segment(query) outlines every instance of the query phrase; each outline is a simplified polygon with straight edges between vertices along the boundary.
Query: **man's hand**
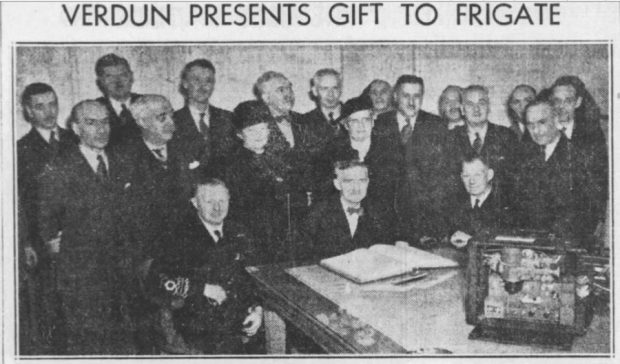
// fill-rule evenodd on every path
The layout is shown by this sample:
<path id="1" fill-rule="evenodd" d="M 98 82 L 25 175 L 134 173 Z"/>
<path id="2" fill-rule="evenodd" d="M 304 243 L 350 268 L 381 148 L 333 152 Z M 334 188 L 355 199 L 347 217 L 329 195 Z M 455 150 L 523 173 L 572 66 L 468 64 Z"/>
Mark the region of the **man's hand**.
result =
<path id="1" fill-rule="evenodd" d="M 203 289 L 203 294 L 205 297 L 213 299 L 219 305 L 220 305 L 226 300 L 227 296 L 225 291 L 221 286 L 217 285 L 215 285 L 205 284 L 204 291 Z"/>
<path id="2" fill-rule="evenodd" d="M 60 251 L 60 245 L 62 234 L 62 232 L 59 232 L 57 236 L 54 238 L 46 242 L 45 244 L 50 254 L 58 254 Z"/>
<path id="3" fill-rule="evenodd" d="M 32 247 L 28 246 L 29 247 L 25 247 L 25 261 L 26 265 L 30 268 L 32 268 L 36 266 L 38 262 L 38 258 L 36 252 Z"/>
<path id="4" fill-rule="evenodd" d="M 465 247 L 472 236 L 468 234 L 461 231 L 457 231 L 451 236 L 450 241 L 452 245 L 459 249 Z"/>
<path id="5" fill-rule="evenodd" d="M 256 306 L 248 309 L 248 315 L 245 319 L 243 323 L 243 331 L 246 335 L 251 337 L 255 335 L 262 324 L 263 316 L 263 308 L 260 306 Z"/>

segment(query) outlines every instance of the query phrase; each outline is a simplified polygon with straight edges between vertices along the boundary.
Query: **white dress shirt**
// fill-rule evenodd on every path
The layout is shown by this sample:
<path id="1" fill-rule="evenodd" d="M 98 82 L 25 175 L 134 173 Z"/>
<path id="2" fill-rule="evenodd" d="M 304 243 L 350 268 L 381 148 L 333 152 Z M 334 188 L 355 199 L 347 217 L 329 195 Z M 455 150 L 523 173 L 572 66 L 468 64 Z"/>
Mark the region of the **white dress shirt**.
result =
<path id="1" fill-rule="evenodd" d="M 352 207 L 353 207 L 342 198 L 340 200 L 348 223 L 351 237 L 353 237 L 355 234 L 358 224 L 359 218 L 359 214 L 350 214 L 347 212 L 347 208 Z"/>
<path id="2" fill-rule="evenodd" d="M 481 145 L 484 145 L 486 134 L 488 130 L 488 123 L 485 123 L 483 127 L 481 129 L 475 130 L 474 130 L 469 127 L 467 127 L 467 132 L 471 147 L 473 145 L 476 138 L 476 133 L 478 134 L 481 140 Z"/>
<path id="3" fill-rule="evenodd" d="M 477 197 L 475 196 L 470 195 L 470 199 L 471 207 L 474 208 L 475 206 L 476 200 L 480 201 L 478 206 L 481 207 L 490 194 L 492 190 L 492 188 L 490 187 L 480 196 Z"/>
<path id="4" fill-rule="evenodd" d="M 276 123 L 279 129 L 282 133 L 290 146 L 292 149 L 295 145 L 295 143 L 294 136 L 291 124 L 288 120 L 286 121 L 282 120 L 284 121 L 278 122 Z"/>
<path id="5" fill-rule="evenodd" d="M 203 225 L 211 236 L 214 242 L 217 243 L 219 239 L 224 237 L 223 236 L 223 223 L 218 225 L 214 225 L 205 221 L 199 216 L 201 221 Z M 218 238 L 215 231 L 219 231 L 220 235 L 220 238 Z"/>
<path id="6" fill-rule="evenodd" d="M 572 121 L 566 123 L 562 122 L 560 124 L 561 127 L 564 128 L 564 133 L 569 140 L 573 139 L 572 138 L 572 134 L 574 129 L 574 120 L 570 120 Z"/>
<path id="7" fill-rule="evenodd" d="M 84 145 L 85 144 L 80 144 L 79 147 L 80 152 L 83 154 L 92 170 L 97 174 L 97 169 L 99 164 L 98 157 L 100 155 L 103 157 L 104 163 L 106 166 L 106 168 L 109 172 L 109 162 L 107 157 L 104 151 L 99 152 Z"/>
<path id="8" fill-rule="evenodd" d="M 152 144 L 144 140 L 144 142 L 147 147 L 152 153 L 156 158 L 161 160 L 160 158 L 155 151 L 156 150 L 160 150 L 160 152 L 163 156 L 163 160 L 161 161 L 167 161 L 168 157 L 167 148 L 167 144 L 162 145 L 158 146 Z"/>
<path id="9" fill-rule="evenodd" d="M 340 117 L 341 111 L 341 104 L 339 104 L 336 109 L 329 111 L 321 107 L 321 111 L 323 114 L 326 120 L 330 120 L 329 114 L 332 113 L 332 116 L 334 120 L 336 120 Z"/>
<path id="10" fill-rule="evenodd" d="M 51 132 L 54 131 L 54 133 L 56 141 L 60 140 L 59 132 L 59 128 L 57 126 L 52 129 L 47 129 L 43 128 L 35 127 L 36 130 L 40 135 L 46 142 L 50 143 Z"/>
<path id="11" fill-rule="evenodd" d="M 109 98 L 110 103 L 112 106 L 117 115 L 120 116 L 120 115 L 122 111 L 122 107 L 123 103 L 127 108 L 129 108 L 131 99 L 129 98 L 123 101 L 122 102 L 112 98 Z"/>
<path id="12" fill-rule="evenodd" d="M 198 110 L 197 108 L 192 105 L 189 105 L 188 108 L 198 131 L 201 132 L 200 123 L 200 114 L 203 113 L 205 114 L 203 119 L 205 124 L 209 127 L 210 127 L 210 116 L 209 107 L 208 107 L 203 111 Z"/>
<path id="13" fill-rule="evenodd" d="M 545 161 L 546 161 L 550 158 L 554 151 L 560 139 L 560 137 L 559 136 L 556 140 L 546 145 L 545 146 Z"/>
<path id="14" fill-rule="evenodd" d="M 397 117 L 396 117 L 398 125 L 399 131 L 400 132 L 401 132 L 403 128 L 407 123 L 406 118 L 407 120 L 407 117 L 401 113 L 397 111 Z M 417 119 L 417 113 L 416 116 L 411 118 L 409 118 L 412 129 L 412 131 L 415 130 L 415 126 Z"/>

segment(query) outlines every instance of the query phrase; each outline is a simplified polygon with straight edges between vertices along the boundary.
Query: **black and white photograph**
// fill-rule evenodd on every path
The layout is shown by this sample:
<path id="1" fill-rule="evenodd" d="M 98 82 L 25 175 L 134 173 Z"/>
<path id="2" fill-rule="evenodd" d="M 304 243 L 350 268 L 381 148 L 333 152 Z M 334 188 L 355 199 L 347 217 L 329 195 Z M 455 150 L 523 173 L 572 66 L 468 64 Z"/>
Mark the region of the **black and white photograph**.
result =
<path id="1" fill-rule="evenodd" d="M 590 39 L 537 39 L 535 32 L 507 41 L 488 36 L 443 40 L 432 36 L 390 39 L 389 24 L 381 24 L 382 37 L 373 38 L 361 22 L 365 14 L 380 13 L 368 3 L 348 4 L 364 33 L 359 39 L 340 38 L 336 31 L 328 40 L 274 39 L 267 28 L 257 28 L 255 38 L 197 40 L 177 34 L 159 41 L 126 38 L 79 37 L 50 41 L 38 34 L 3 43 L 3 117 L 3 169 L 6 181 L 3 242 L 3 266 L 4 355 L 7 360 L 112 359 L 148 360 L 201 358 L 274 360 L 355 358 L 376 359 L 574 358 L 608 360 L 615 358 L 614 305 L 614 152 L 615 49 L 608 35 Z M 52 24 L 87 20 L 76 3 L 57 3 Z M 318 21 L 307 3 L 294 6 L 293 15 L 309 23 Z M 336 4 L 329 9 L 332 23 L 336 20 Z M 465 8 L 457 7 L 457 19 L 465 18 Z M 276 2 L 262 4 L 273 12 Z"/>

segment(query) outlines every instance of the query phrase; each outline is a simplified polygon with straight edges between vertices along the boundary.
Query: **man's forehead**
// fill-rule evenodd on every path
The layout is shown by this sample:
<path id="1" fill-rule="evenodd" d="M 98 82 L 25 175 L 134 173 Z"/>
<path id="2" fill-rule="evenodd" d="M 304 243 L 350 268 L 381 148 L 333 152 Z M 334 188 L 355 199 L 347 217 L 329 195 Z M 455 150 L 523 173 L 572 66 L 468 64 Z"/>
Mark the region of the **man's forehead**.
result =
<path id="1" fill-rule="evenodd" d="M 222 185 L 199 185 L 197 188 L 197 194 L 202 198 L 206 199 L 216 197 L 214 198 L 229 197 L 228 189 Z"/>
<path id="2" fill-rule="evenodd" d="M 576 92 L 575 88 L 571 85 L 561 85 L 553 88 L 553 92 L 552 92 L 554 96 L 566 95 L 575 96 Z"/>
<path id="3" fill-rule="evenodd" d="M 108 117 L 108 112 L 106 108 L 102 104 L 93 102 L 94 103 L 87 103 L 83 104 L 79 109 L 78 107 L 77 113 L 80 117 L 80 120 L 85 118 L 94 119 L 102 119 Z"/>
<path id="4" fill-rule="evenodd" d="M 287 79 L 282 77 L 275 77 L 264 83 L 267 88 L 275 88 L 283 86 L 290 86 L 291 82 Z"/>
<path id="5" fill-rule="evenodd" d="M 44 93 L 32 95 L 30 99 L 30 103 L 33 104 L 42 103 L 46 103 L 52 101 L 56 101 L 56 96 L 54 92 L 49 91 Z"/>
<path id="6" fill-rule="evenodd" d="M 389 85 L 387 82 L 379 81 L 372 84 L 370 90 L 373 91 L 383 91 L 388 90 L 390 86 Z"/>
<path id="7" fill-rule="evenodd" d="M 338 176 L 344 179 L 365 178 L 368 176 L 368 170 L 366 167 L 360 166 L 353 166 L 355 167 L 351 167 L 341 170 L 337 170 L 337 172 Z"/>
<path id="8" fill-rule="evenodd" d="M 110 65 L 103 68 L 103 73 L 106 74 L 115 74 L 128 73 L 132 71 L 125 65 L 121 64 L 117 64 L 115 65 Z"/>
<path id="9" fill-rule="evenodd" d="M 479 172 L 484 171 L 487 169 L 486 165 L 476 158 L 475 160 L 463 163 L 463 171 L 466 172 Z"/>
<path id="10" fill-rule="evenodd" d="M 208 76 L 213 76 L 213 71 L 208 68 L 200 66 L 201 65 L 196 65 L 192 67 L 188 70 L 188 75 L 195 76 L 205 76 L 210 77 Z"/>
<path id="11" fill-rule="evenodd" d="M 529 108 L 527 111 L 526 117 L 528 122 L 532 122 L 545 121 L 552 116 L 552 111 L 551 106 L 544 104 L 539 105 L 535 105 Z"/>
<path id="12" fill-rule="evenodd" d="M 463 99 L 471 101 L 486 100 L 488 101 L 488 96 L 485 91 L 479 90 L 471 90 L 469 91 L 465 91 L 463 95 Z"/>
<path id="13" fill-rule="evenodd" d="M 409 83 L 405 83 L 401 84 L 398 90 L 399 92 L 412 93 L 422 93 L 422 85 L 418 83 L 417 83 L 407 82 Z"/>
<path id="14" fill-rule="evenodd" d="M 337 85 L 338 83 L 338 79 L 335 75 L 331 74 L 326 74 L 324 75 L 323 75 L 318 78 L 318 82 L 319 86 L 333 85 Z"/>
<path id="15" fill-rule="evenodd" d="M 444 94 L 443 100 L 448 101 L 458 101 L 461 99 L 461 95 L 459 91 L 458 90 L 450 89 L 451 90 L 447 90 Z"/>
<path id="16" fill-rule="evenodd" d="M 524 98 L 530 96 L 534 96 L 534 92 L 530 89 L 525 87 L 521 87 L 521 88 L 516 89 L 513 94 L 513 98 Z"/>

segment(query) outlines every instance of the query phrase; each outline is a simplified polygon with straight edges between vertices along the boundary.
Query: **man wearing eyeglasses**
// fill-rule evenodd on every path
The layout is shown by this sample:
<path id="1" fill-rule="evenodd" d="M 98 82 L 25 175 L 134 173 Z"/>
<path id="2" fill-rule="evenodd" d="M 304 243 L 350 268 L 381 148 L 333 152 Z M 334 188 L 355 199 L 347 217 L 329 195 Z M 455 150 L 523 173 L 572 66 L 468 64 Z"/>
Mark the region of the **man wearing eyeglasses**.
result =
<path id="1" fill-rule="evenodd" d="M 127 181 L 122 178 L 120 163 L 116 155 L 106 150 L 110 134 L 109 113 L 102 103 L 92 100 L 86 100 L 77 104 L 72 110 L 69 123 L 79 139 L 79 146 L 59 156 L 46 167 L 39 181 L 40 203 L 38 214 L 38 231 L 52 262 L 49 274 L 52 278 L 53 292 L 46 302 L 53 307 L 48 310 L 58 315 L 51 319 L 52 325 L 50 329 L 55 347 L 54 354 L 67 355 L 94 355 L 129 354 L 133 352 L 132 341 L 126 326 L 122 324 L 118 285 L 120 226 L 118 212 L 124 199 L 123 191 Z"/>

